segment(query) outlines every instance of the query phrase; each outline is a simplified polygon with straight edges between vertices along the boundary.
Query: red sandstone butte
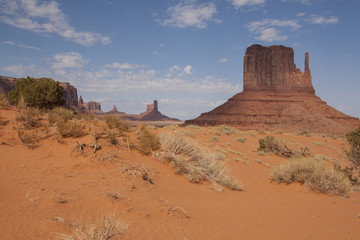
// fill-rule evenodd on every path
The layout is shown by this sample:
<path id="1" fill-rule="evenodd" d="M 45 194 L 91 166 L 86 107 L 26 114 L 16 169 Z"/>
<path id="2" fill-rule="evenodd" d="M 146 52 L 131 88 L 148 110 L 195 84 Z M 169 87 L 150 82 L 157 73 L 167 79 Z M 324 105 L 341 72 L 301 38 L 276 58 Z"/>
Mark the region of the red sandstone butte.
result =
<path id="1" fill-rule="evenodd" d="M 306 131 L 316 133 L 323 133 L 340 135 L 344 135 L 360 125 L 359 119 L 344 114 L 328 105 L 316 95 L 312 83 L 312 78 L 309 66 L 309 54 L 305 53 L 305 68 L 303 73 L 297 68 L 294 62 L 294 53 L 292 48 L 278 45 L 266 47 L 259 45 L 253 45 L 247 48 L 244 59 L 243 87 L 243 91 L 235 95 L 222 105 L 207 113 L 203 113 L 198 117 L 192 120 L 186 120 L 185 125 L 193 124 L 207 126 L 225 124 L 237 126 L 243 129 L 254 129 L 275 130 L 279 129 L 290 132 L 299 132 Z"/>

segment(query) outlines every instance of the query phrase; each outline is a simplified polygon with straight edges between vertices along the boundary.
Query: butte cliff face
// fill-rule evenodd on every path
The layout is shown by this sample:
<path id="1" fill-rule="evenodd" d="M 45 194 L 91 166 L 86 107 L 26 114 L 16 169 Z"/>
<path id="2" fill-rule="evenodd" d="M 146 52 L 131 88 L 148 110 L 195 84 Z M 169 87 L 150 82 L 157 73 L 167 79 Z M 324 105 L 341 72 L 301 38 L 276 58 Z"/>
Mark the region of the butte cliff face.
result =
<path id="1" fill-rule="evenodd" d="M 294 54 L 292 49 L 284 46 L 276 46 L 264 47 L 260 45 L 252 45 L 246 51 L 244 59 L 244 91 L 235 95 L 222 105 L 207 113 L 201 114 L 198 118 L 185 121 L 185 124 L 212 125 L 228 124 L 237 126 L 244 129 L 263 129 L 272 130 L 281 129 L 287 131 L 296 132 L 307 131 L 317 133 L 326 133 L 343 135 L 360 125 L 359 119 L 344 114 L 329 106 L 323 101 L 315 95 L 315 91 L 312 85 L 312 79 L 309 66 L 309 56 L 307 52 L 305 55 L 305 68 L 303 73 L 297 68 L 294 62 Z"/>

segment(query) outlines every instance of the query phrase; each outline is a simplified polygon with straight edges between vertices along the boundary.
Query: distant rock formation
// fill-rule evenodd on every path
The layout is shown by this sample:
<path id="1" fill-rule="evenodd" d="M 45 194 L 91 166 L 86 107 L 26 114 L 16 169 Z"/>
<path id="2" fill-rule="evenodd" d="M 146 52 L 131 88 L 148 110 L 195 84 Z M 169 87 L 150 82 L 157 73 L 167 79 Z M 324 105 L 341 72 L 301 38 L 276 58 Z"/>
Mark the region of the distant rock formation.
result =
<path id="1" fill-rule="evenodd" d="M 92 112 L 96 111 L 97 112 L 102 112 L 101 109 L 101 103 L 95 102 L 96 101 L 85 102 L 83 101 L 82 96 L 80 96 L 79 101 L 79 106 L 83 108 L 84 110 Z"/>
<path id="2" fill-rule="evenodd" d="M 158 101 L 156 100 L 154 100 L 152 104 L 149 104 L 148 103 L 146 112 L 144 112 L 138 115 L 127 115 L 126 118 L 133 121 L 157 121 L 164 121 L 162 122 L 171 121 L 179 121 L 180 123 L 180 120 L 174 118 L 170 118 L 162 114 L 158 109 Z"/>
<path id="3" fill-rule="evenodd" d="M 305 55 L 305 68 L 303 73 L 294 65 L 294 54 L 292 49 L 284 46 L 274 46 L 266 47 L 259 45 L 252 45 L 246 51 L 244 59 L 244 91 L 235 95 L 222 105 L 209 112 L 201 114 L 198 118 L 185 121 L 185 125 L 193 124 L 200 125 L 215 125 L 226 124 L 235 125 L 244 129 L 261 129 L 272 130 L 281 129 L 287 131 L 297 132 L 306 131 L 317 133 L 326 133 L 343 135 L 360 125 L 359 119 L 346 115 L 339 111 L 329 106 L 316 95 L 312 83 L 312 79 L 309 66 L 309 56 L 307 52 Z"/>
<path id="4" fill-rule="evenodd" d="M 78 106 L 78 102 L 77 89 L 69 83 L 67 82 L 60 82 L 59 84 L 64 90 L 64 92 L 62 98 L 63 99 L 66 106 L 75 108 Z M 4 92 L 7 96 L 11 90 L 15 89 L 15 85 L 16 81 L 21 78 L 17 78 L 2 76 L 0 76 L 0 92 Z"/>

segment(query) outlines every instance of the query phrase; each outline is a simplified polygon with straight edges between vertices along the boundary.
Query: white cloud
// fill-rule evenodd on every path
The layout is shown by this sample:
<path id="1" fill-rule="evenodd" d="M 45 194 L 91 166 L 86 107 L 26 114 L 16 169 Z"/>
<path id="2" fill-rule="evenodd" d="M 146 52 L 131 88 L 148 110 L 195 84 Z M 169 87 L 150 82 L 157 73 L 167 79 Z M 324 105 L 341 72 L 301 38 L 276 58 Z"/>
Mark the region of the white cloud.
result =
<path id="1" fill-rule="evenodd" d="M 28 76 L 35 77 L 48 77 L 51 73 L 46 69 L 41 69 L 37 68 L 35 64 L 26 65 L 18 64 L 16 65 L 12 65 L 8 66 L 0 67 L 1 70 L 5 72 L 11 76 L 16 77 L 24 77 Z"/>
<path id="2" fill-rule="evenodd" d="M 315 15 L 311 15 L 311 18 L 307 20 L 314 24 L 319 24 L 323 25 L 330 24 L 334 24 L 338 23 L 339 19 L 337 18 L 339 17 L 331 16 L 327 18 L 322 16 Z"/>
<path id="3" fill-rule="evenodd" d="M 113 68 L 118 69 L 133 69 L 146 67 L 143 65 L 133 64 L 127 63 L 123 63 L 115 62 L 111 64 L 106 64 L 105 67 Z"/>
<path id="4" fill-rule="evenodd" d="M 190 65 L 188 65 L 184 67 L 183 71 L 187 74 L 189 75 L 193 73 L 193 67 Z"/>
<path id="5" fill-rule="evenodd" d="M 242 7 L 248 5 L 246 6 L 259 5 L 263 4 L 267 1 L 265 0 L 232 0 L 232 5 L 236 8 L 234 9 L 238 9 Z"/>
<path id="6" fill-rule="evenodd" d="M 213 17 L 217 11 L 215 6 L 212 2 L 205 4 L 207 3 L 197 5 L 195 0 L 191 0 L 187 1 L 183 1 L 178 4 L 167 9 L 167 13 L 171 17 L 162 21 L 159 20 L 162 24 L 178 28 L 192 27 L 201 28 L 206 28 L 209 21 L 219 22 L 221 21 Z"/>
<path id="7" fill-rule="evenodd" d="M 0 44 L 4 44 L 20 47 L 30 49 L 40 51 L 40 49 L 36 47 L 26 45 L 22 44 L 18 44 L 11 41 L 5 41 Z"/>
<path id="8" fill-rule="evenodd" d="M 300 28 L 302 26 L 295 20 L 288 20 L 268 19 L 263 19 L 265 20 L 251 22 L 245 26 L 249 29 L 249 31 L 257 35 L 255 39 L 265 42 L 270 43 L 276 41 L 285 41 L 288 37 L 285 35 L 280 35 L 280 30 L 279 32 L 278 28 L 290 28 L 290 30 L 294 31 Z"/>
<path id="9" fill-rule="evenodd" d="M 228 59 L 226 58 L 221 58 L 217 61 L 222 64 L 228 62 Z"/>
<path id="10" fill-rule="evenodd" d="M 112 43 L 109 37 L 105 37 L 98 33 L 78 31 L 68 23 L 68 19 L 59 7 L 60 4 L 53 0 L 51 1 L 27 0 L 4 0 L 0 2 L 0 12 L 3 14 L 0 17 L 0 21 L 15 27 L 39 33 L 54 33 L 66 39 L 86 46 L 90 46 L 97 42 L 104 44 Z"/>
<path id="11" fill-rule="evenodd" d="M 52 68 L 57 69 L 78 67 L 83 67 L 88 61 L 83 59 L 83 56 L 80 54 L 76 52 L 67 52 L 65 53 L 59 53 L 55 54 L 54 58 L 56 61 L 52 66 Z"/>

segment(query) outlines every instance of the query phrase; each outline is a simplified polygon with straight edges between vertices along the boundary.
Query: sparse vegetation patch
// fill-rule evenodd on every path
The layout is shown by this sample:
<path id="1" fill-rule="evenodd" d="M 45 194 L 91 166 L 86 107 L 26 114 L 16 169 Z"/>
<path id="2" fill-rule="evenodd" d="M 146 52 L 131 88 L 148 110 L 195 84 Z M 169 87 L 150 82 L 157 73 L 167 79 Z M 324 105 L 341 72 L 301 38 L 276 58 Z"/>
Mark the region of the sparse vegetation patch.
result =
<path id="1" fill-rule="evenodd" d="M 241 185 L 230 176 L 226 174 L 226 171 L 224 162 L 216 160 L 215 153 L 210 151 L 200 146 L 198 143 L 181 133 L 162 133 L 159 135 L 162 151 L 159 156 L 160 159 L 165 159 L 169 161 L 177 174 L 182 174 L 186 176 L 190 182 L 197 183 L 207 180 L 213 183 L 213 186 L 218 187 L 219 184 L 233 190 L 241 190 Z"/>
<path id="2" fill-rule="evenodd" d="M 271 178 L 273 182 L 280 183 L 286 183 L 288 184 L 296 182 L 303 184 L 311 190 L 332 195 L 348 196 L 351 189 L 351 185 L 345 174 L 327 166 L 325 161 L 318 160 L 311 158 L 298 158 L 294 159 L 291 159 L 287 162 L 283 164 L 272 169 Z"/>

